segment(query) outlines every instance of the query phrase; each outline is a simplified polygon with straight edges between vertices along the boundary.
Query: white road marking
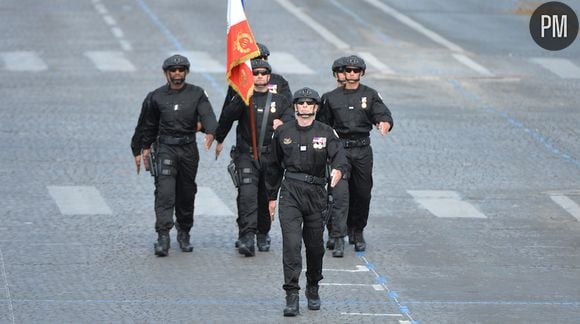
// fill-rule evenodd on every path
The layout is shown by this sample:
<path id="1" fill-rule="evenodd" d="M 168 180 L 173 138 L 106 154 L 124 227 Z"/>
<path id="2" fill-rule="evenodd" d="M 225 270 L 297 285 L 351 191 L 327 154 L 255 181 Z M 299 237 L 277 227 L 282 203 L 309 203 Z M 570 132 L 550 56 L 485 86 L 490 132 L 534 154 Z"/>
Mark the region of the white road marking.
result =
<path id="1" fill-rule="evenodd" d="M 459 194 L 453 191 L 431 190 L 407 190 L 408 193 L 413 196 L 416 201 L 422 206 L 438 217 L 447 218 L 488 218 L 479 211 L 472 205 L 462 200 Z"/>
<path id="2" fill-rule="evenodd" d="M 213 57 L 207 52 L 197 51 L 185 51 L 181 54 L 188 58 L 192 65 L 192 69 L 195 68 L 196 72 L 203 73 L 225 73 L 226 67 Z M 169 55 L 175 54 L 175 52 L 170 52 Z"/>
<path id="3" fill-rule="evenodd" d="M 349 269 L 323 269 L 323 271 L 334 272 L 369 272 L 369 270 L 366 266 L 362 265 L 356 265 L 356 269 L 355 270 Z M 306 271 L 304 268 L 303 271 Z"/>
<path id="4" fill-rule="evenodd" d="M 458 61 L 462 63 L 470 68 L 475 71 L 484 76 L 493 76 L 493 73 L 467 56 L 463 54 L 457 53 L 455 53 L 451 55 Z"/>
<path id="5" fill-rule="evenodd" d="M 292 54 L 284 52 L 272 52 L 268 60 L 271 64 L 273 71 L 277 73 L 286 74 L 313 74 L 315 72 L 301 62 L 295 57 Z"/>
<path id="6" fill-rule="evenodd" d="M 8 301 L 9 314 L 11 319 L 11 323 L 15 323 L 14 309 L 10 291 L 8 284 L 4 259 L 3 253 L 1 249 L 0 250 L 0 268 L 4 285 L 5 294 Z"/>
<path id="7" fill-rule="evenodd" d="M 92 0 L 95 9 L 102 17 L 105 22 L 110 28 L 111 31 L 119 43 L 121 47 L 124 51 L 132 51 L 132 45 L 124 38 L 124 34 L 121 28 L 117 26 L 115 19 L 109 14 L 107 9 L 103 3 L 99 0 Z"/>
<path id="8" fill-rule="evenodd" d="M 403 315 L 402 314 L 398 314 L 380 313 L 364 313 L 346 312 L 342 312 L 341 315 L 358 316 L 363 316 L 382 317 L 403 317 Z"/>
<path id="9" fill-rule="evenodd" d="M 48 186 L 47 189 L 63 215 L 109 215 L 113 213 L 97 189 L 92 186 Z"/>
<path id="10" fill-rule="evenodd" d="M 538 64 L 554 73 L 560 77 L 566 79 L 576 79 L 580 78 L 580 68 L 568 59 L 558 58 L 548 58 L 536 57 L 529 60 Z"/>
<path id="11" fill-rule="evenodd" d="M 383 286 L 382 285 L 374 284 L 358 284 L 340 283 L 319 283 L 319 285 L 324 286 L 354 286 L 367 287 L 371 287 L 375 290 L 377 291 L 381 291 L 385 290 Z"/>
<path id="12" fill-rule="evenodd" d="M 3 60 L 5 64 L 6 69 L 12 71 L 26 71 L 37 72 L 45 70 L 48 68 L 44 62 L 35 52 L 27 51 L 15 51 L 11 52 L 2 52 L 1 55 Z"/>
<path id="13" fill-rule="evenodd" d="M 226 205 L 215 193 L 211 188 L 207 187 L 198 187 L 198 191 L 196 195 L 195 204 L 195 215 L 202 215 L 225 216 L 234 216 L 234 214 Z"/>
<path id="14" fill-rule="evenodd" d="M 339 37 L 334 34 L 308 15 L 308 11 L 297 7 L 288 0 L 276 0 L 281 6 L 316 32 L 322 37 L 330 43 L 334 45 L 337 49 L 342 50 L 347 50 L 351 47 L 346 43 Z"/>
<path id="15" fill-rule="evenodd" d="M 564 195 L 551 195 L 550 198 L 556 203 L 560 206 L 579 221 L 580 221 L 580 206 L 573 201 L 573 200 L 568 197 Z"/>
<path id="16" fill-rule="evenodd" d="M 123 52 L 115 51 L 90 51 L 85 53 L 86 56 L 93 61 L 97 68 L 103 71 L 127 72 L 131 72 L 136 70 L 132 63 L 127 59 L 125 57 Z"/>
<path id="17" fill-rule="evenodd" d="M 383 63 L 375 56 L 372 53 L 368 52 L 358 52 L 359 56 L 363 59 L 364 59 L 366 63 L 374 68 L 380 72 L 380 73 L 395 74 L 394 70 L 393 70 L 388 66 Z"/>

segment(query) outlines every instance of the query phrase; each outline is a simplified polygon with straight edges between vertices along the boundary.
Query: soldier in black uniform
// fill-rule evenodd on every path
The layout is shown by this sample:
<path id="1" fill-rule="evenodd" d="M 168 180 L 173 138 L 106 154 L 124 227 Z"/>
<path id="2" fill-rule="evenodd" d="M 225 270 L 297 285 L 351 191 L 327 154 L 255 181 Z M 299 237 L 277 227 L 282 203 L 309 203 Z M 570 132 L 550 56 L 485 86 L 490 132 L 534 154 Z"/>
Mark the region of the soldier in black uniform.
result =
<path id="1" fill-rule="evenodd" d="M 217 126 L 216 118 L 206 93 L 201 87 L 184 82 L 189 71 L 190 63 L 186 57 L 179 55 L 173 55 L 165 60 L 162 67 L 168 83 L 160 87 L 152 92 L 149 97 L 142 127 L 142 140 L 143 156 L 146 169 L 154 166 L 148 165 L 151 144 L 155 143 L 155 153 L 157 164 L 155 182 L 155 205 L 156 221 L 155 228 L 158 235 L 158 239 L 155 245 L 155 254 L 159 256 L 167 256 L 170 245 L 169 233 L 174 224 L 173 217 L 174 210 L 176 219 L 175 225 L 178 232 L 177 240 L 182 251 L 190 253 L 193 249 L 190 243 L 190 230 L 193 225 L 194 203 L 197 186 L 195 180 L 197 173 L 199 158 L 199 154 L 195 136 L 198 118 L 202 121 L 207 134 L 205 138 L 205 148 L 209 148 L 211 138 Z"/>
<path id="2" fill-rule="evenodd" d="M 357 56 L 353 55 L 344 59 L 345 85 L 326 94 L 319 117 L 319 119 L 334 128 L 338 134 L 346 151 L 347 158 L 349 162 L 348 183 L 348 189 L 339 187 L 334 189 L 335 198 L 338 201 L 347 196 L 349 201 L 347 224 L 349 239 L 355 246 L 355 251 L 365 251 L 366 247 L 363 231 L 367 224 L 373 181 L 372 177 L 373 157 L 369 134 L 375 124 L 381 135 L 387 135 L 393 126 L 393 120 L 389 110 L 376 90 L 360 83 L 360 78 L 364 75 L 366 68 L 364 60 Z M 344 216 L 335 215 L 333 226 L 341 227 L 341 236 L 335 239 L 335 251 L 339 245 L 343 246 L 344 234 Z M 343 192 L 347 189 L 348 193 Z"/>
<path id="3" fill-rule="evenodd" d="M 330 187 L 334 187 L 340 180 L 347 167 L 345 153 L 337 135 L 329 126 L 314 120 L 320 100 L 318 93 L 310 88 L 302 88 L 295 93 L 293 101 L 297 119 L 284 124 L 275 131 L 272 140 L 272 151 L 266 181 L 270 201 L 269 206 L 270 214 L 273 220 L 276 204 L 276 200 L 279 190 L 279 216 L 283 239 L 283 255 L 284 283 L 283 288 L 286 292 L 286 306 L 283 316 L 296 316 L 299 312 L 299 279 L 302 267 L 301 247 L 303 239 L 306 250 L 307 267 L 306 276 L 307 280 L 306 293 L 309 310 L 320 310 L 320 298 L 318 292 L 318 283 L 322 278 L 322 267 L 324 250 L 322 210 L 326 207 L 327 192 L 324 188 L 328 181 L 325 177 L 327 162 L 332 166 Z"/>
<path id="4" fill-rule="evenodd" d="M 268 87 L 271 93 L 277 93 L 282 95 L 286 98 L 289 103 L 292 102 L 292 94 L 289 85 L 287 81 L 284 77 L 279 74 L 271 73 L 269 82 Z M 270 53 L 267 47 L 263 44 L 257 42 L 257 45 L 260 51 L 260 55 L 254 59 L 261 59 L 267 61 Z M 229 86 L 222 109 L 228 104 L 236 94 L 235 90 Z"/>
<path id="5" fill-rule="evenodd" d="M 270 153 L 270 142 L 273 131 L 283 123 L 295 118 L 289 102 L 284 96 L 270 91 L 268 87 L 271 70 L 269 63 L 261 59 L 256 59 L 251 61 L 254 78 L 254 92 L 251 99 L 252 109 L 254 110 L 255 134 L 259 151 L 259 157 L 257 161 L 253 160 L 252 135 L 252 130 L 250 122 L 250 108 L 245 104 L 240 96 L 236 95 L 229 104 L 225 106 L 221 113 L 215 135 L 218 144 L 216 148 L 216 157 L 223 150 L 223 142 L 231 128 L 234 121 L 238 121 L 236 135 L 236 145 L 232 155 L 236 168 L 239 182 L 237 202 L 238 214 L 237 222 L 239 231 L 237 246 L 239 253 L 248 256 L 254 256 L 254 237 L 256 235 L 258 250 L 264 252 L 269 251 L 270 245 L 269 233 L 271 226 L 271 221 L 268 209 L 268 198 L 265 186 L 266 163 L 264 163 Z"/>

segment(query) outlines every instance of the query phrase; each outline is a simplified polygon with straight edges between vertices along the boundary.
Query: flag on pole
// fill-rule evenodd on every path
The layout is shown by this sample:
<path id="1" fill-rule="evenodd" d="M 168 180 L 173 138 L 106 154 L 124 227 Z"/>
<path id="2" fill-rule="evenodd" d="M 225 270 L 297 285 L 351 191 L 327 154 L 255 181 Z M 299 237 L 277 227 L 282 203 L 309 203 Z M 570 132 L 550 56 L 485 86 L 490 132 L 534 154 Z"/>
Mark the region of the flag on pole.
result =
<path id="1" fill-rule="evenodd" d="M 244 12 L 243 0 L 228 0 L 227 15 L 227 41 L 226 50 L 227 58 L 226 77 L 229 84 L 240 96 L 248 106 L 254 88 L 252 70 L 249 60 L 255 57 L 259 56 L 260 52 Z"/>

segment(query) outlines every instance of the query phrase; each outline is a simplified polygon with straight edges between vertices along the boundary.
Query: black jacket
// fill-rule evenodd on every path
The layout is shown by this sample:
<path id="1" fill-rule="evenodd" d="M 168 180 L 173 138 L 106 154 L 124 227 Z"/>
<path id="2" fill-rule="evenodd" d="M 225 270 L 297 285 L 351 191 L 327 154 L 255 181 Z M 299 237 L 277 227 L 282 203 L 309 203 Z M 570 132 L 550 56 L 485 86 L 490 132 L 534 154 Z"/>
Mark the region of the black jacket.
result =
<path id="1" fill-rule="evenodd" d="M 195 135 L 197 127 L 197 120 L 201 120 L 207 134 L 214 134 L 217 126 L 217 121 L 211 105 L 205 92 L 201 87 L 187 83 L 182 89 L 176 90 L 171 90 L 168 84 L 155 90 L 151 93 L 150 102 L 143 121 L 142 136 L 142 147 L 146 149 L 155 141 L 158 135 L 166 135 L 174 137 L 182 137 Z"/>
<path id="2" fill-rule="evenodd" d="M 332 128 L 327 125 L 317 121 L 307 127 L 300 127 L 295 120 L 283 125 L 276 129 L 272 139 L 270 159 L 268 162 L 266 181 L 266 187 L 268 194 L 269 200 L 275 200 L 283 178 L 284 171 L 291 172 L 302 173 L 321 178 L 325 177 L 327 162 L 330 162 L 331 168 L 340 170 L 345 175 L 348 165 L 344 149 L 337 135 Z"/>
<path id="3" fill-rule="evenodd" d="M 321 121 L 333 127 L 341 138 L 352 139 L 356 139 L 368 136 L 374 125 L 380 122 L 389 122 L 392 130 L 393 124 L 393 120 L 390 111 L 384 103 L 378 92 L 367 86 L 360 84 L 356 90 L 348 90 L 343 87 L 339 87 L 323 95 L 322 107 L 317 115 L 317 120 Z"/>
<path id="4" fill-rule="evenodd" d="M 222 143 L 231 129 L 234 121 L 238 121 L 238 125 L 236 131 L 237 145 L 241 152 L 248 152 L 252 142 L 249 108 L 243 101 L 240 96 L 236 95 L 229 104 L 224 107 L 220 115 L 218 125 L 215 134 L 215 138 L 218 143 Z M 269 109 L 268 119 L 266 132 L 264 138 L 264 143 L 259 143 L 259 146 L 269 146 L 273 131 L 272 123 L 274 119 L 280 119 L 285 123 L 294 119 L 294 112 L 290 104 L 285 97 L 279 94 L 273 93 Z M 268 92 L 254 92 L 251 101 L 253 106 L 256 125 L 256 139 L 259 138 Z"/>

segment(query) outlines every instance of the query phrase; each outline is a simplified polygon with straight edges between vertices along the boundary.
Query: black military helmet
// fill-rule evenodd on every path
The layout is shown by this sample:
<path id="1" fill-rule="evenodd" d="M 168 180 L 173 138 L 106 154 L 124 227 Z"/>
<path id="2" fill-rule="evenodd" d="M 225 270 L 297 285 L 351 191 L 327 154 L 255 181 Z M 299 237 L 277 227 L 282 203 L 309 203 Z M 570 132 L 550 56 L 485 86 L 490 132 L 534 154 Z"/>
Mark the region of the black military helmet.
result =
<path id="1" fill-rule="evenodd" d="M 270 65 L 267 60 L 261 59 L 252 59 L 251 62 L 252 69 L 263 68 L 267 70 L 271 73 L 272 70 Z"/>
<path id="2" fill-rule="evenodd" d="M 320 103 L 320 97 L 317 91 L 307 87 L 305 87 L 298 90 L 294 93 L 293 99 L 293 103 L 296 103 L 298 100 L 303 99 L 312 99 L 316 101 L 316 103 Z"/>
<path id="3" fill-rule="evenodd" d="M 177 54 L 168 58 L 163 62 L 162 69 L 165 71 L 172 67 L 181 66 L 185 67 L 187 71 L 189 71 L 190 65 L 190 63 L 186 57 L 178 54 Z"/>
<path id="4" fill-rule="evenodd" d="M 343 70 L 345 66 L 345 61 L 346 57 L 340 57 L 335 60 L 332 65 L 332 72 L 334 73 L 339 72 L 343 72 L 340 70 Z"/>
<path id="5" fill-rule="evenodd" d="M 259 49 L 260 53 L 260 57 L 268 58 L 270 54 L 270 51 L 268 49 L 265 45 L 261 43 L 257 43 L 257 45 Z"/>
<path id="6" fill-rule="evenodd" d="M 362 69 L 363 74 L 366 69 L 366 65 L 363 59 L 355 55 L 350 55 L 352 56 L 345 57 L 344 60 L 345 65 L 343 66 L 351 66 Z"/>

